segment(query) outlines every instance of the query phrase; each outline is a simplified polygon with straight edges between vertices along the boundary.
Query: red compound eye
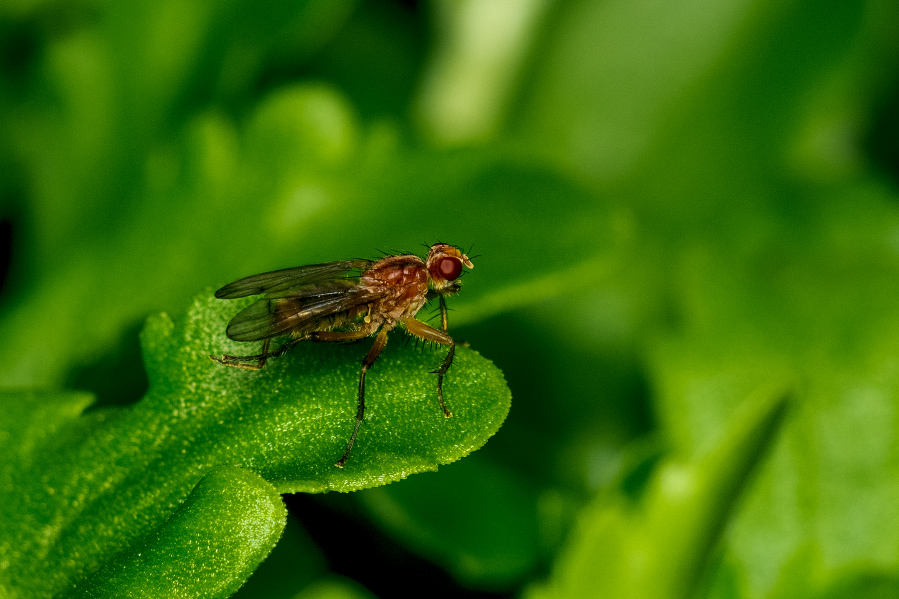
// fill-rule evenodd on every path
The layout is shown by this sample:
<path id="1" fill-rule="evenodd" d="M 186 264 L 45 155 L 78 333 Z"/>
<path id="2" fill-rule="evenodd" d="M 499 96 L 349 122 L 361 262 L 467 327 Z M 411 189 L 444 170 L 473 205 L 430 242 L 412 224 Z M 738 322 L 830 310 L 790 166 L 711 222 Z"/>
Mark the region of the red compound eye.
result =
<path id="1" fill-rule="evenodd" d="M 440 275 L 447 281 L 452 281 L 458 278 L 462 271 L 462 262 L 456 258 L 447 257 L 440 260 L 438 267 Z"/>

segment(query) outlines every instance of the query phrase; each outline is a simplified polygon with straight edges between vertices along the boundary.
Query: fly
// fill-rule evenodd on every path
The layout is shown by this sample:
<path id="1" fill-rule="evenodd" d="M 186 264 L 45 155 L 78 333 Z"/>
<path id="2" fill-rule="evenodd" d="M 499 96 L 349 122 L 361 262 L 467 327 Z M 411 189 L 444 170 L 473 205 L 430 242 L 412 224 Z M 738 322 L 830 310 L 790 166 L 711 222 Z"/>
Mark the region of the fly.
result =
<path id="1" fill-rule="evenodd" d="M 399 325 L 417 338 L 450 347 L 446 357 L 433 373 L 437 375 L 437 399 L 446 419 L 453 416 L 444 403 L 443 380 L 454 359 L 455 341 L 447 333 L 447 312 L 445 298 L 460 291 L 463 266 L 473 269 L 470 259 L 456 247 L 442 243 L 431 245 L 425 260 L 415 255 L 391 255 L 376 261 L 360 259 L 296 267 L 246 277 L 224 286 L 214 294 L 217 299 L 233 299 L 263 294 L 264 296 L 237 314 L 227 326 L 226 333 L 230 339 L 240 342 L 262 341 L 261 353 L 249 356 L 209 356 L 212 360 L 227 366 L 251 370 L 262 370 L 268 359 L 280 356 L 301 341 L 348 342 L 376 335 L 374 343 L 362 362 L 358 391 L 358 403 L 355 426 L 344 453 L 334 466 L 342 468 L 350 454 L 364 416 L 366 374 L 386 345 L 388 333 Z M 434 328 L 414 318 L 419 310 L 433 297 L 439 298 L 441 329 Z M 283 336 L 293 337 L 290 341 L 274 350 L 270 350 L 271 339 Z"/>

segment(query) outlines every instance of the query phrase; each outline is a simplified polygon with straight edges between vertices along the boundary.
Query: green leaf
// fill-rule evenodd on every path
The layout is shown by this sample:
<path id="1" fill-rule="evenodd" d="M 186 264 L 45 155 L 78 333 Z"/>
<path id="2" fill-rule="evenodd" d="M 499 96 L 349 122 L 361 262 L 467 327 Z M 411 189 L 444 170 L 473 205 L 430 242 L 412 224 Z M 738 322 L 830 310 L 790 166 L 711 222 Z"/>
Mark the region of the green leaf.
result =
<path id="1" fill-rule="evenodd" d="M 132 407 L 96 413 L 74 420 L 28 462 L 11 467 L 2 488 L 10 492 L 0 508 L 0 563 L 8 564 L 0 573 L 0 586 L 30 597 L 56 593 L 82 581 L 124 550 L 124 562 L 137 564 L 138 545 L 163 547 L 169 536 L 149 537 L 164 524 L 198 481 L 213 469 L 233 465 L 257 473 L 278 492 L 352 490 L 384 484 L 451 462 L 482 446 L 501 425 L 509 409 L 511 396 L 500 371 L 473 350 L 461 346 L 444 385 L 446 401 L 456 416 L 447 420 L 437 404 L 435 367 L 443 358 L 442 352 L 426 353 L 393 341 L 368 376 L 366 418 L 346 468 L 335 468 L 354 426 L 360 360 L 368 348 L 357 345 L 303 344 L 259 373 L 228 368 L 209 360 L 209 354 L 247 351 L 247 347 L 227 341 L 223 331 L 230 317 L 248 301 L 213 300 L 211 291 L 196 299 L 188 313 L 177 325 L 164 314 L 150 319 L 142 337 L 151 387 L 147 397 Z M 105 416 L 88 437 L 78 420 Z M 125 576 L 119 567 L 99 575 L 103 581 Z"/>
<path id="2" fill-rule="evenodd" d="M 288 516 L 283 535 L 271 553 L 235 595 L 235 599 L 289 599 L 295 596 L 299 591 L 328 574 L 325 557 L 298 522 L 296 517 Z"/>
<path id="3" fill-rule="evenodd" d="M 26 391 L 8 391 L 3 393 L 4 401 L 0 402 L 0 469 L 0 473 L 8 475 L 7 469 L 24 468 L 31 463 L 42 446 L 53 442 L 61 430 L 78 418 L 82 411 L 94 401 L 90 394 L 77 392 L 57 393 Z M 0 480 L 7 480 L 5 475 Z"/>
<path id="4" fill-rule="evenodd" d="M 745 490 L 753 472 L 772 446 L 783 421 L 785 402 L 785 387 L 773 381 L 745 402 L 716 446 L 703 454 L 690 457 L 675 454 L 660 463 L 651 474 L 637 500 L 632 502 L 622 494 L 600 494 L 583 511 L 567 547 L 560 555 L 549 584 L 530 588 L 530 599 L 571 599 L 590 596 L 643 599 L 685 598 L 694 596 L 702 573 L 737 501 Z"/>
<path id="5" fill-rule="evenodd" d="M 295 596 L 294 599 L 374 599 L 374 596 L 359 584 L 347 578 L 335 578 L 315 582 Z"/>
<path id="6" fill-rule="evenodd" d="M 103 568 L 64 596 L 74 598 L 130 597 L 189 598 L 199 597 L 220 598 L 230 597 L 253 571 L 279 539 L 284 526 L 286 512 L 280 496 L 272 486 L 253 473 L 237 468 L 225 468 L 208 473 L 196 486 L 167 521 L 106 563 Z"/>
<path id="7" fill-rule="evenodd" d="M 533 74 L 525 87 L 520 129 L 537 150 L 569 164 L 584 177 L 602 184 L 617 184 L 627 176 L 626 191 L 638 206 L 651 199 L 672 210 L 672 216 L 691 214 L 685 207 L 705 199 L 710 184 L 729 183 L 724 189 L 733 189 L 737 182 L 723 173 L 730 171 L 757 171 L 764 164 L 782 157 L 781 149 L 798 123 L 796 107 L 819 97 L 822 76 L 850 49 L 864 24 L 866 2 L 844 1 L 822 14 L 817 3 L 810 0 L 672 3 L 654 0 L 636 6 L 627 0 L 577 0 L 560 7 L 544 46 L 534 54 Z M 706 167 L 712 173 L 703 186 L 681 193 L 671 187 L 680 180 L 698 177 Z"/>
<path id="8" fill-rule="evenodd" d="M 799 384 L 796 417 L 730 526 L 723 544 L 725 557 L 715 580 L 727 579 L 739 597 L 815 596 L 828 586 L 896 570 L 897 494 L 895 428 L 899 309 L 894 299 L 899 291 L 899 268 L 891 239 L 899 223 L 894 194 L 878 185 L 852 185 L 810 195 L 805 205 L 816 207 L 801 217 L 787 212 L 754 210 L 754 230 L 765 233 L 766 241 L 757 245 L 723 239 L 695 241 L 676 266 L 681 332 L 656 338 L 650 359 L 659 413 L 673 444 L 689 452 L 708 446 L 738 403 L 741 393 L 770 374 L 787 371 Z"/>
<path id="9" fill-rule="evenodd" d="M 222 366 L 208 359 L 209 354 L 257 352 L 260 345 L 230 342 L 223 334 L 229 318 L 253 300 L 224 301 L 212 299 L 211 292 L 196 299 L 182 327 L 176 328 L 164 315 L 150 320 L 145 335 L 153 407 L 184 416 L 199 407 L 207 408 L 203 435 L 193 440 L 223 461 L 241 459 L 241 465 L 259 472 L 282 492 L 350 491 L 380 485 L 457 460 L 483 445 L 498 429 L 509 411 L 511 396 L 501 372 L 472 349 L 457 346 L 455 362 L 444 383 L 445 399 L 454 417 L 446 419 L 436 401 L 436 375 L 430 374 L 443 359 L 444 350 L 424 351 L 402 344 L 402 334 L 397 331 L 366 379 L 366 415 L 347 467 L 335 468 L 334 463 L 342 454 L 355 423 L 360 363 L 368 349 L 367 344 L 302 344 L 258 373 Z M 203 389 L 202 396 L 189 403 L 184 390 Z M 158 361 L 177 354 L 177 367 Z"/>

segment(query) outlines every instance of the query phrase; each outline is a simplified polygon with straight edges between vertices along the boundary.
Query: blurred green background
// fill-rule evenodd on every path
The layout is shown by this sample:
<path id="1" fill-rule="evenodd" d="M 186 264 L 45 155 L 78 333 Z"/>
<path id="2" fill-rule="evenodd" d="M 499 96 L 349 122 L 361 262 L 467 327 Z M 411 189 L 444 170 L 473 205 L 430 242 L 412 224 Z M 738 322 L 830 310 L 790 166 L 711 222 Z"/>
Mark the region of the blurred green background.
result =
<path id="1" fill-rule="evenodd" d="M 437 597 L 548 597 L 872 598 L 899 596 L 899 7 L 893 0 L 530 0 L 408 1 L 14 0 L 0 4 L 0 237 L 9 258 L 0 263 L 0 385 L 7 389 L 89 390 L 101 405 L 131 405 L 147 391 L 137 334 L 149 314 L 182 314 L 195 294 L 254 272 L 420 247 L 438 240 L 473 249 L 475 267 L 451 305 L 450 330 L 503 369 L 514 399 L 509 419 L 484 449 L 439 471 L 348 495 L 285 496 L 291 515 L 284 538 L 241 591 L 239 597 L 391 597 L 411 592 Z"/>

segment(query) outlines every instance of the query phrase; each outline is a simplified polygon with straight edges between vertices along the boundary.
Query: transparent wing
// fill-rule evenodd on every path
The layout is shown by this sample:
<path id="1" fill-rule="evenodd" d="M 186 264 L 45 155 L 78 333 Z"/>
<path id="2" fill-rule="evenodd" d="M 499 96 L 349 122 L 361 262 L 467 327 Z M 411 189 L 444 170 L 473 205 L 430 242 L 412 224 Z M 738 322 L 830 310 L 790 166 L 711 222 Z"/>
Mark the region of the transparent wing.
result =
<path id="1" fill-rule="evenodd" d="M 215 292 L 215 297 L 221 299 L 232 299 L 267 293 L 275 293 L 310 284 L 333 280 L 341 280 L 357 276 L 372 265 L 373 261 L 361 259 L 340 261 L 290 268 L 249 276 L 230 283 Z"/>
<path id="2" fill-rule="evenodd" d="M 247 307 L 235 316 L 228 325 L 226 332 L 229 338 L 236 341 L 257 341 L 290 333 L 312 324 L 341 314 L 356 307 L 380 298 L 384 294 L 360 287 L 351 279 L 338 279 L 323 283 L 270 294 Z"/>

